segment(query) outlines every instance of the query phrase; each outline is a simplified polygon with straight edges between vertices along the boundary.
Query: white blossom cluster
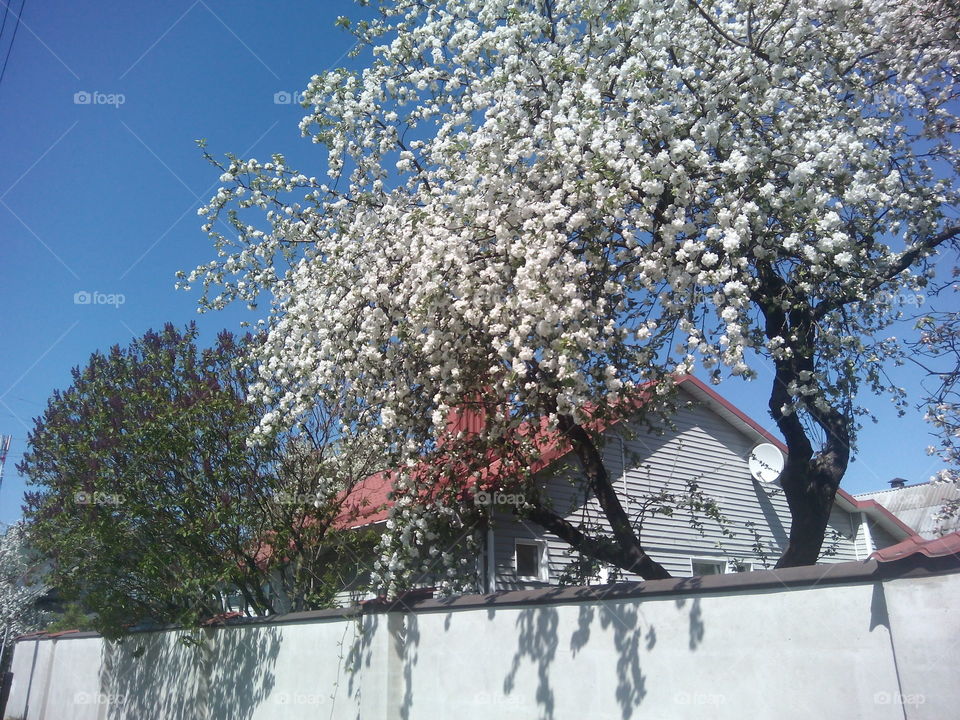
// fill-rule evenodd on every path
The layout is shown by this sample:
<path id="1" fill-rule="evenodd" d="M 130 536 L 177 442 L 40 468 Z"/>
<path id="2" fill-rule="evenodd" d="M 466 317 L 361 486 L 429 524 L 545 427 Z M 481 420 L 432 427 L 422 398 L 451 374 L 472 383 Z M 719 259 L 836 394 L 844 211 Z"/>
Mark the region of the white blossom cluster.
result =
<path id="1" fill-rule="evenodd" d="M 927 358 L 939 369 L 935 372 L 931 371 L 932 378 L 940 381 L 929 393 L 925 419 L 931 424 L 938 439 L 938 446 L 928 447 L 928 454 L 939 456 L 946 466 L 931 477 L 931 481 L 938 483 L 952 483 L 960 488 L 960 311 L 947 311 L 942 313 L 926 316 L 920 320 L 921 337 L 915 348 L 922 357 Z M 960 497 L 946 500 L 933 516 L 943 534 L 956 528 L 956 519 L 960 514 Z M 956 301 L 960 296 L 960 283 L 955 280 L 943 287 L 941 299 L 957 307 Z M 954 267 L 953 278 L 960 278 L 960 267 Z"/>
<path id="2" fill-rule="evenodd" d="M 417 492 L 423 485 L 412 481 L 409 475 L 402 475 L 396 482 L 394 493 L 396 499 L 378 548 L 378 555 L 371 580 L 373 587 L 382 589 L 389 597 L 406 588 L 430 586 L 445 595 L 475 589 L 481 569 L 477 562 L 482 541 L 482 528 L 476 507 L 467 502 L 453 502 L 459 493 L 432 493 L 429 499 Z"/>
<path id="3" fill-rule="evenodd" d="M 38 575 L 39 568 L 35 558 L 31 554 L 27 541 L 26 529 L 22 522 L 9 527 L 0 538 L 0 633 L 9 632 L 9 637 L 13 638 L 21 634 L 40 629 L 47 619 L 44 613 L 36 608 L 35 602 L 49 590 Z"/>
<path id="4" fill-rule="evenodd" d="M 957 198 L 955 133 L 956 13 L 937 14 L 942 2 L 875 0 L 694 1 L 516 0 L 398 1 L 360 33 L 374 59 L 363 72 L 336 70 L 310 79 L 301 131 L 328 149 L 328 178 L 300 175 L 277 155 L 269 163 L 231 158 L 223 166 L 222 187 L 201 213 L 221 256 L 191 273 L 185 282 L 203 282 L 212 308 L 238 298 L 253 302 L 265 291 L 275 299 L 268 338 L 262 350 L 262 379 L 249 392 L 272 406 L 260 429 L 289 425 L 328 393 L 348 393 L 345 429 L 375 433 L 406 462 L 441 442 L 451 408 L 479 392 L 507 411 L 503 427 L 545 412 L 576 413 L 586 402 L 614 402 L 639 382 L 701 367 L 751 377 L 760 361 L 810 351 L 811 337 L 765 335 L 757 308 L 790 310 L 840 300 L 841 309 L 823 313 L 815 325 L 815 364 L 792 383 L 783 413 L 815 412 L 856 393 L 859 381 L 884 388 L 883 362 L 899 351 L 897 343 L 879 335 L 898 313 L 893 299 L 902 291 L 923 292 L 931 252 L 921 248 L 905 270 L 886 280 L 891 268 L 944 226 Z M 418 519 L 402 510 L 386 562 L 402 565 L 396 542 Z M 228 238 L 213 229 L 227 213 L 237 234 Z M 244 210 L 259 215 L 247 225 Z"/>

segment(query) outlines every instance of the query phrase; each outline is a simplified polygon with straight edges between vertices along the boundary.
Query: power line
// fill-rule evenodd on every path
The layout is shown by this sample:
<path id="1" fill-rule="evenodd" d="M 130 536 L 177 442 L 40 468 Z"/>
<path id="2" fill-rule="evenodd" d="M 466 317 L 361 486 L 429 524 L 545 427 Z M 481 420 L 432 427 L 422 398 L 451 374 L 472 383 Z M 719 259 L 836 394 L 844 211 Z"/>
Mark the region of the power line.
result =
<path id="1" fill-rule="evenodd" d="M 20 12 L 16 13 L 16 21 L 11 38 L 3 64 L 0 68 L 0 84 L 2 82 L 15 41 L 16 36 L 24 9 L 26 0 L 22 0 L 21 5 Z M 11 6 L 6 5 L 7 12 Z M 4 25 L 6 20 L 6 13 L 4 19 Z"/>
<path id="2" fill-rule="evenodd" d="M 9 4 L 4 3 L 4 12 L 3 17 L 2 24 L 0 24 L 0 38 L 2 38 L 10 8 Z"/>

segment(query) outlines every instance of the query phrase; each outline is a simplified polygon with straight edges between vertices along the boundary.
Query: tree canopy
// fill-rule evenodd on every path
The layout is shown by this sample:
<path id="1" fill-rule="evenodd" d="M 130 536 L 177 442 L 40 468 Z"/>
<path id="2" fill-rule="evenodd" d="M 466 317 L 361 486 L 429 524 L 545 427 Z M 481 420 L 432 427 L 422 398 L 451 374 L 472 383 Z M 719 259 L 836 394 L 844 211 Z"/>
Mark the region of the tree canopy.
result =
<path id="1" fill-rule="evenodd" d="M 271 408 L 257 430 L 265 435 L 296 422 L 319 396 L 344 393 L 345 427 L 377 435 L 398 461 L 412 461 L 444 444 L 454 409 L 474 401 L 485 407 L 484 426 L 471 440 L 477 459 L 512 443 L 521 449 L 518 473 L 539 451 L 516 440 L 518 427 L 543 417 L 571 443 L 610 525 L 606 537 L 582 537 L 543 505 L 522 509 L 561 538 L 648 578 L 666 574 L 644 551 L 639 530 L 626 517 L 602 463 L 585 409 L 595 418 L 633 399 L 648 380 L 666 397 L 673 375 L 703 368 L 717 382 L 729 375 L 753 378 L 762 362 L 773 368 L 768 407 L 790 450 L 782 480 L 792 515 L 790 541 L 780 566 L 816 562 L 832 503 L 855 446 L 861 388 L 900 395 L 884 372 L 903 350 L 884 330 L 899 317 L 899 297 L 925 291 L 939 248 L 956 241 L 958 10 L 938 0 L 688 0 L 671 4 L 638 0 L 452 0 L 381 3 L 378 19 L 352 27 L 370 60 L 362 72 L 340 69 L 311 77 L 301 132 L 328 150 L 327 180 L 298 172 L 277 155 L 269 163 L 231 156 L 220 164 L 222 187 L 202 213 L 220 256 L 184 279 L 204 283 L 206 308 L 268 293 L 276 300 L 252 395 Z M 396 491 L 413 499 L 397 508 L 394 534 L 384 544 L 386 575 L 423 557 L 409 531 L 430 517 L 464 517 L 454 496 L 443 498 L 441 481 L 400 473 Z M 219 217 L 234 224 L 228 236 L 214 230 Z"/>
<path id="2" fill-rule="evenodd" d="M 159 332 L 150 331 L 127 347 L 94 354 L 85 367 L 74 369 L 71 387 L 55 392 L 29 436 L 29 447 L 19 467 L 33 489 L 27 494 L 26 517 L 34 544 L 53 562 L 49 579 L 64 598 L 96 613 L 96 627 L 113 635 L 138 622 L 171 622 L 192 625 L 224 611 L 230 594 L 253 615 L 328 605 L 335 593 L 357 578 L 359 537 L 338 535 L 333 528 L 344 494 L 355 477 L 367 474 L 358 451 L 344 457 L 328 434 L 329 414 L 317 409 L 292 433 L 276 434 L 255 447 L 246 442 L 262 415 L 262 407 L 246 403 L 246 388 L 256 373 L 243 359 L 255 340 L 221 332 L 212 348 L 198 349 L 196 327 L 179 330 L 169 324 Z M 337 479 L 320 483 L 328 473 Z"/>

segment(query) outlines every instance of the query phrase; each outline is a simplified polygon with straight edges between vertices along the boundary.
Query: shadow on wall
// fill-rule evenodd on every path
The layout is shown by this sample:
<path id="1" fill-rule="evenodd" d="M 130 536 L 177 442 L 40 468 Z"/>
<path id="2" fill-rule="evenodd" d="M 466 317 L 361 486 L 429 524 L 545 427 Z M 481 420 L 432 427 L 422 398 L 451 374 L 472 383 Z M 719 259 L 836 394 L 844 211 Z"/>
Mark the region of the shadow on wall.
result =
<path id="1" fill-rule="evenodd" d="M 347 646 L 347 634 L 350 629 L 350 624 L 345 623 L 344 633 L 341 639 L 342 660 L 338 674 L 337 684 L 332 697 L 334 708 L 331 708 L 331 716 L 339 698 L 340 682 L 340 673 L 345 671 L 347 678 L 347 691 L 345 699 L 348 703 L 350 698 L 355 698 L 358 705 L 362 702 L 362 669 L 371 667 L 374 656 L 374 646 L 370 641 L 376 635 L 380 617 L 376 614 L 367 614 L 350 622 L 358 623 L 357 630 L 352 642 Z"/>
<path id="2" fill-rule="evenodd" d="M 871 612 L 869 631 L 873 632 L 876 627 L 881 626 L 890 631 L 890 623 L 889 616 L 884 589 L 882 583 L 878 582 L 873 584 L 870 612 Z"/>
<path id="3" fill-rule="evenodd" d="M 375 697 L 371 705 L 384 705 L 389 708 L 398 708 L 401 720 L 410 720 L 413 707 L 413 673 L 418 660 L 418 650 L 421 639 L 418 617 L 415 613 L 394 610 L 381 614 L 365 614 L 350 622 L 356 623 L 353 639 L 347 642 L 347 629 L 341 639 L 341 662 L 332 699 L 334 706 L 339 698 L 341 672 L 346 675 L 346 693 L 343 699 L 349 704 L 363 708 L 363 674 L 374 662 L 384 660 L 378 655 L 384 648 L 374 641 L 381 623 L 385 623 L 388 634 L 386 652 L 387 675 L 391 677 L 390 666 L 401 669 L 402 684 L 388 681 L 385 690 L 387 698 Z M 330 717 L 334 717 L 334 707 L 330 707 Z"/>
<path id="4" fill-rule="evenodd" d="M 418 660 L 418 649 L 421 638 L 417 615 L 412 613 L 404 615 L 392 614 L 390 622 L 397 627 L 397 631 L 391 633 L 391 642 L 395 643 L 396 649 L 403 657 L 403 666 L 404 690 L 400 713 L 402 720 L 410 720 L 413 704 L 412 690 L 413 686 L 413 670 Z"/>
<path id="5" fill-rule="evenodd" d="M 199 717 L 229 718 L 233 720 L 250 720 L 259 704 L 268 696 L 275 682 L 274 669 L 282 638 L 276 626 L 209 629 L 189 636 L 198 642 L 187 645 L 181 641 L 188 633 L 180 632 L 135 634 L 118 641 L 104 642 L 100 684 L 102 693 L 109 698 L 108 720 L 133 720 L 150 717 L 174 720 L 192 720 Z"/>
<path id="6" fill-rule="evenodd" d="M 620 603 L 613 600 L 590 605 L 585 603 L 578 608 L 577 624 L 568 641 L 564 642 L 559 632 L 560 618 L 558 610 L 550 605 L 522 610 L 517 618 L 518 646 L 509 670 L 503 682 L 504 695 L 521 692 L 516 678 L 524 661 L 536 666 L 537 676 L 535 700 L 541 716 L 547 720 L 556 718 L 555 688 L 551 681 L 551 666 L 559 653 L 569 653 L 575 666 L 578 654 L 584 656 L 579 660 L 589 664 L 592 672 L 607 673 L 616 678 L 615 698 L 623 720 L 630 720 L 648 693 L 646 676 L 643 671 L 643 660 L 653 652 L 658 642 L 658 634 L 653 624 L 644 620 L 640 604 L 628 602 Z M 692 653 L 698 649 L 706 633 L 699 598 L 675 600 L 675 608 L 688 614 L 688 648 Z M 602 643 L 612 641 L 615 653 L 587 650 L 591 640 Z M 699 578 L 693 578 L 690 587 L 699 586 Z M 598 698 L 598 705 L 606 705 L 602 698 Z M 592 687 L 592 692 L 599 692 L 599 687 Z"/>
<path id="7" fill-rule="evenodd" d="M 548 606 L 521 611 L 516 621 L 518 632 L 518 649 L 512 661 L 511 668 L 503 683 L 504 694 L 509 695 L 515 691 L 516 676 L 522 662 L 525 658 L 536 665 L 538 680 L 535 695 L 537 706 L 542 708 L 544 717 L 550 719 L 554 718 L 555 703 L 553 690 L 550 680 L 550 665 L 554 661 L 559 643 L 558 630 L 558 613 L 555 608 Z"/>

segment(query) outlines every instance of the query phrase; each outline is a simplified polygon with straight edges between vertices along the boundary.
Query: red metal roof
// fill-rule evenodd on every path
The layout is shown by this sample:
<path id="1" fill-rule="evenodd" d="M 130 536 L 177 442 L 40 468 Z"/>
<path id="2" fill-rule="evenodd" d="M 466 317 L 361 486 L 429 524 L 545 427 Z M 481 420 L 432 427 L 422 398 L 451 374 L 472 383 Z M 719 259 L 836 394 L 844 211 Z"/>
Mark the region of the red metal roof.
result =
<path id="1" fill-rule="evenodd" d="M 376 473 L 361 481 L 350 490 L 335 524 L 343 529 L 362 527 L 384 521 L 389 517 L 392 501 L 389 497 L 397 472 L 392 470 Z M 538 458 L 529 468 L 532 473 L 539 472 L 573 450 L 571 445 L 558 430 L 547 428 L 548 418 L 542 417 L 535 429 L 533 421 L 522 424 L 517 432 L 521 437 L 531 436 L 538 449 Z M 489 464 L 472 483 L 462 482 L 464 492 L 492 489 L 504 480 L 503 463 L 502 459 L 491 459 Z M 447 425 L 452 432 L 478 432 L 482 429 L 483 413 L 455 411 L 452 422 Z M 601 433 L 610 425 L 620 421 L 610 418 L 586 421 L 591 429 Z M 412 472 L 417 475 L 430 466 L 426 460 L 413 468 Z M 646 401 L 647 393 L 642 393 L 629 405 L 636 407 Z"/>
<path id="2" fill-rule="evenodd" d="M 910 537 L 894 545 L 879 550 L 873 553 L 870 557 L 881 562 L 888 562 L 898 560 L 916 554 L 921 554 L 931 558 L 953 555 L 960 557 L 960 530 L 942 537 L 926 540 L 916 535 Z"/>
<path id="3" fill-rule="evenodd" d="M 341 528 L 356 528 L 384 521 L 389 515 L 389 510 L 392 503 L 388 496 L 392 489 L 395 475 L 394 471 L 382 471 L 369 476 L 356 484 L 350 491 L 343 504 L 343 509 L 335 521 L 335 525 Z"/>

